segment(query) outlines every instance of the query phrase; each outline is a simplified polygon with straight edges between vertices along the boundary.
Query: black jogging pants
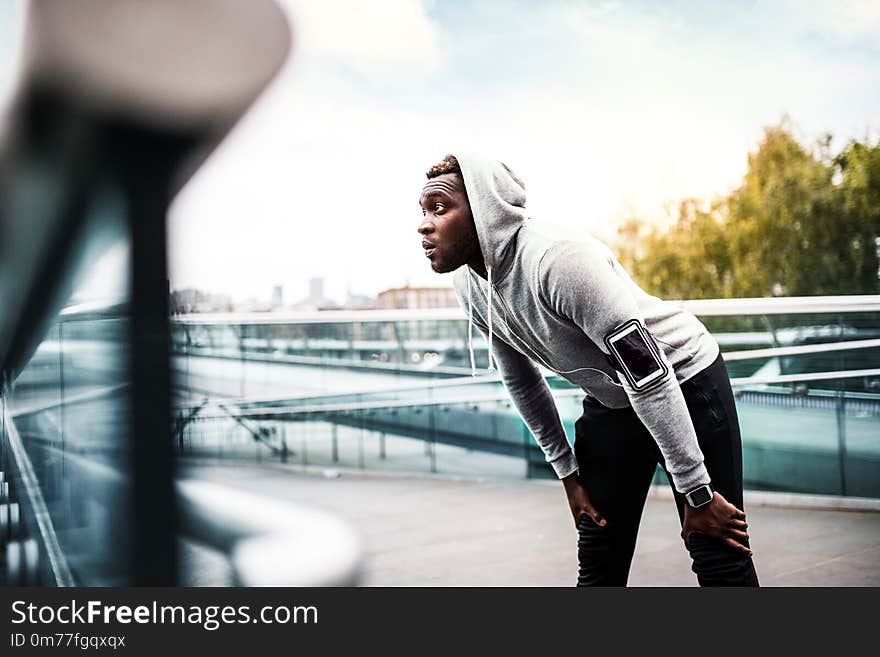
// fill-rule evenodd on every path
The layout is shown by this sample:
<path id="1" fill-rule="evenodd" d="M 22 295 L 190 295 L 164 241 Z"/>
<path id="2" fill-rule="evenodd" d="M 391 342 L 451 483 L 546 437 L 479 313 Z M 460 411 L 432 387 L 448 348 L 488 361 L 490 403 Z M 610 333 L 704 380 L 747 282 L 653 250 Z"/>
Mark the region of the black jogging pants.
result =
<path id="1" fill-rule="evenodd" d="M 606 519 L 606 527 L 599 527 L 585 513 L 578 526 L 578 586 L 626 586 L 643 508 L 658 462 L 666 470 L 659 448 L 632 408 L 610 409 L 587 396 L 583 403 L 584 413 L 576 422 L 575 452 L 579 467 L 579 478 L 595 507 Z M 720 355 L 714 363 L 681 385 L 713 488 L 739 509 L 743 509 L 741 436 L 733 395 L 724 361 Z M 701 586 L 759 586 L 752 558 L 740 554 L 719 540 L 694 532 L 686 546 L 692 560 L 692 568 Z M 683 523 L 685 499 L 673 488 L 679 519 Z"/>

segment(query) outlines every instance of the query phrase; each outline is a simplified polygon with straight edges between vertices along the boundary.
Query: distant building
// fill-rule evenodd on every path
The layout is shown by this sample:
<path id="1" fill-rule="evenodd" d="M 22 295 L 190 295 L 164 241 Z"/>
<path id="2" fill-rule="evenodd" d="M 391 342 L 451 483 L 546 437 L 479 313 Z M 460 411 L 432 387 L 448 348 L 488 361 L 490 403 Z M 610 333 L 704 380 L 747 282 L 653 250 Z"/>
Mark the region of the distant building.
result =
<path id="1" fill-rule="evenodd" d="M 172 314 L 224 312 L 231 312 L 235 306 L 228 295 L 216 294 L 192 288 L 179 290 L 175 290 L 170 293 L 169 305 Z"/>
<path id="2" fill-rule="evenodd" d="M 377 307 L 377 301 L 375 297 L 360 294 L 356 294 L 349 292 L 343 306 L 345 309 L 358 310 L 373 309 Z"/>
<path id="3" fill-rule="evenodd" d="M 272 290 L 271 305 L 274 307 L 279 307 L 283 305 L 284 292 L 282 285 L 275 285 Z"/>
<path id="4" fill-rule="evenodd" d="M 323 287 L 324 281 L 323 277 L 312 277 L 308 282 L 309 295 L 307 300 L 314 306 L 318 306 L 325 300 L 323 292 Z"/>
<path id="5" fill-rule="evenodd" d="M 453 288 L 449 287 L 407 287 L 389 289 L 378 293 L 376 307 L 382 309 L 415 309 L 459 307 Z"/>
<path id="6" fill-rule="evenodd" d="M 339 309 L 342 307 L 336 302 L 324 296 L 324 277 L 313 277 L 308 280 L 308 296 L 300 301 L 286 306 L 286 310 L 307 311 Z"/>

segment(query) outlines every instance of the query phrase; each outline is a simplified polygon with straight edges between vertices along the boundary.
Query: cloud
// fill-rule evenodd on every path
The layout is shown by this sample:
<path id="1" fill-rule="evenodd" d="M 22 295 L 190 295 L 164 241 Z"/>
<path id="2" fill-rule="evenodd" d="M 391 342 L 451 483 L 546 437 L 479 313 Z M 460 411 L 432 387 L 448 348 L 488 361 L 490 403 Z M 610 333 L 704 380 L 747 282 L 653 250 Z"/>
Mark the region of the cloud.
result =
<path id="1" fill-rule="evenodd" d="M 737 185 L 745 169 L 747 152 L 759 140 L 762 128 L 789 112 L 808 138 L 829 130 L 839 137 L 860 136 L 879 113 L 876 66 L 864 66 L 864 52 L 853 56 L 845 50 L 830 58 L 800 38 L 819 18 L 782 19 L 783 11 L 733 5 L 646 9 L 624 4 L 589 5 L 534 3 L 512 12 L 487 3 L 441 5 L 455 17 L 426 13 L 423 3 L 376 3 L 376 17 L 323 9 L 323 3 L 311 3 L 294 22 L 302 40 L 291 65 L 174 204 L 172 237 L 173 284 L 268 294 L 272 284 L 285 283 L 294 298 L 310 275 L 326 275 L 330 294 L 340 299 L 346 287 L 369 293 L 406 282 L 435 284 L 447 280 L 432 274 L 418 246 L 416 200 L 426 167 L 435 159 L 461 146 L 507 160 L 527 182 L 530 209 L 537 219 L 608 236 L 611 222 L 630 212 L 658 219 L 668 202 L 684 196 L 709 197 Z"/>
<path id="2" fill-rule="evenodd" d="M 427 74 L 435 70 L 440 59 L 437 27 L 429 18 L 422 0 L 383 0 L 379 2 L 364 2 L 360 0 L 332 0 L 316 2 L 312 0 L 283 0 L 283 4 L 293 17 L 298 52 L 301 58 L 326 60 L 365 76 L 397 76 L 408 73 Z"/>
<path id="3" fill-rule="evenodd" d="M 874 0 L 846 0 L 830 3 L 823 0 L 786 0 L 782 2 L 762 2 L 758 8 L 778 20 L 780 27 L 801 35 L 819 35 L 844 45 L 870 46 L 876 51 L 880 30 L 880 4 Z"/>

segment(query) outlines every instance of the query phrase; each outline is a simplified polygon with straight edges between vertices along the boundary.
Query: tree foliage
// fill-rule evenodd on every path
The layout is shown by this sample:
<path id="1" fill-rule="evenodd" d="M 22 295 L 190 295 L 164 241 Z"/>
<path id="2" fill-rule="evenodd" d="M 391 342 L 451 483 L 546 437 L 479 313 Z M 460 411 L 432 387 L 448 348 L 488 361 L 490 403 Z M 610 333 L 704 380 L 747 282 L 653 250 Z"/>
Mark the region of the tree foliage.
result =
<path id="1" fill-rule="evenodd" d="M 669 298 L 704 298 L 757 297 L 773 295 L 865 294 L 880 292 L 878 273 L 878 250 L 880 246 L 880 143 L 850 141 L 836 157 L 829 156 L 830 136 L 810 152 L 796 140 L 786 122 L 767 128 L 757 150 L 749 155 L 747 171 L 740 186 L 705 209 L 695 198 L 680 202 L 677 220 L 668 228 L 654 227 L 635 217 L 618 227 L 618 252 L 622 263 L 648 292 Z"/>

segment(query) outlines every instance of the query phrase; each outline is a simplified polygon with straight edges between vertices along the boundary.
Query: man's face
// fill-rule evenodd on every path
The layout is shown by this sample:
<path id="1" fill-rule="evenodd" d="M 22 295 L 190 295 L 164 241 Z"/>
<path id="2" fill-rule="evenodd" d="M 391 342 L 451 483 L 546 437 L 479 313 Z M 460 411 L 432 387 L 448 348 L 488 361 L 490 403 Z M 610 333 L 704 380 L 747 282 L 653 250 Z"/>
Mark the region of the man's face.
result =
<path id="1" fill-rule="evenodd" d="M 434 271 L 440 274 L 453 271 L 462 265 L 475 260 L 479 255 L 479 244 L 473 218 L 461 176 L 455 173 L 448 173 L 429 180 L 422 190 L 419 202 L 424 217 L 418 228 L 418 232 L 422 235 L 422 245 Z"/>

